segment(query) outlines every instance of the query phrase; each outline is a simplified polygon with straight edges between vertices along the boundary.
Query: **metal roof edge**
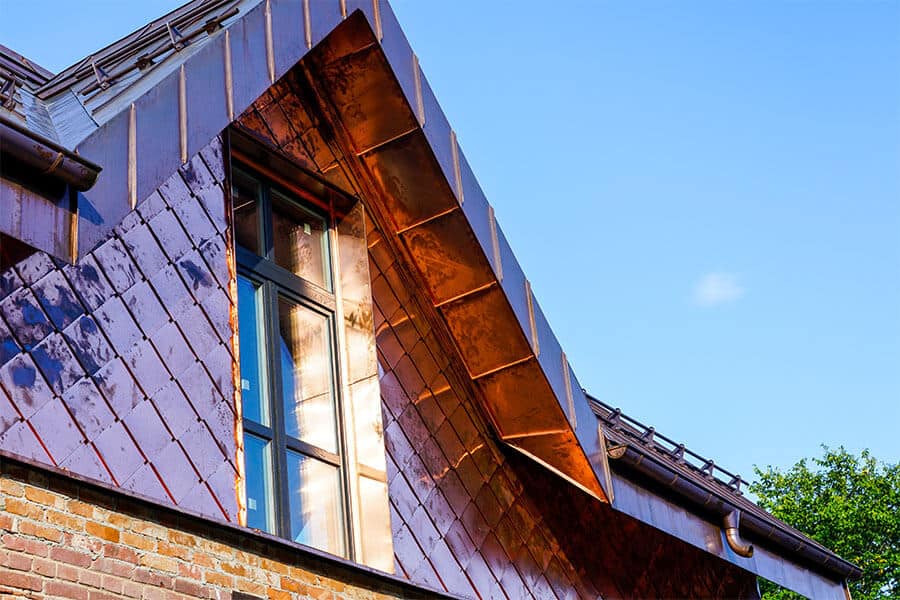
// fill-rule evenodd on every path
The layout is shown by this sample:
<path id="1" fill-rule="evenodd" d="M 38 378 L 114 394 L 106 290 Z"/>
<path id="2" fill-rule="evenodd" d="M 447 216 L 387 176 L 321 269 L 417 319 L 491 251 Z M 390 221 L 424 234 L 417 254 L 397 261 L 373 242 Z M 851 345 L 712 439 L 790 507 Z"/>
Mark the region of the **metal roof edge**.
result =
<path id="1" fill-rule="evenodd" d="M 819 569 L 842 578 L 857 579 L 863 574 L 861 569 L 796 529 L 778 519 L 743 496 L 730 486 L 682 459 L 675 453 L 656 444 L 652 427 L 641 431 L 627 424 L 612 426 L 610 417 L 621 418 L 621 412 L 616 413 L 603 403 L 589 395 L 594 412 L 603 425 L 606 436 L 613 444 L 609 452 L 620 457 L 611 461 L 612 465 L 626 464 L 626 471 L 637 471 L 654 480 L 696 509 L 721 516 L 735 509 L 743 512 L 742 528 L 763 540 L 778 546 L 785 554 L 795 556 Z"/>

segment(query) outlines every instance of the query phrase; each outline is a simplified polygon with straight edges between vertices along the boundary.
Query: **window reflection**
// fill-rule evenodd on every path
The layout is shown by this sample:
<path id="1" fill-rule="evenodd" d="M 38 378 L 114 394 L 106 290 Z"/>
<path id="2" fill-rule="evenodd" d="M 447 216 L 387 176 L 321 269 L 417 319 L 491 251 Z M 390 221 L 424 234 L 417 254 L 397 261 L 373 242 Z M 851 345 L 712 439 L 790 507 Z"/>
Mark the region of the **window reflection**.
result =
<path id="1" fill-rule="evenodd" d="M 303 306 L 279 297 L 279 316 L 280 336 L 279 345 L 286 434 L 331 452 L 337 452 L 336 431 L 330 325 L 330 319 Z"/>
<path id="2" fill-rule="evenodd" d="M 260 186 L 258 182 L 241 172 L 236 170 L 232 177 L 232 188 L 235 237 L 238 244 L 257 254 L 263 254 L 260 248 L 258 205 L 260 194 Z"/>
<path id="3" fill-rule="evenodd" d="M 331 283 L 328 253 L 327 227 L 325 219 L 289 201 L 277 192 L 272 191 L 272 215 L 274 259 L 277 264 L 324 289 L 331 289 Z"/>
<path id="4" fill-rule="evenodd" d="M 270 473 L 271 467 L 269 445 L 266 441 L 245 433 L 244 440 L 244 447 L 246 471 L 247 519 L 247 526 L 268 532 L 272 532 L 273 528 L 271 504 L 272 499 Z"/>
<path id="5" fill-rule="evenodd" d="M 238 313 L 241 395 L 244 418 L 263 424 L 268 424 L 268 417 L 266 407 L 264 382 L 265 378 L 265 368 L 264 353 L 261 345 L 263 341 L 262 330 L 263 332 L 262 310 L 259 286 L 245 277 L 238 277 Z"/>
<path id="6" fill-rule="evenodd" d="M 291 537 L 296 542 L 312 546 L 339 555 L 345 555 L 345 546 L 339 470 L 335 467 L 304 455 L 289 451 L 287 457 L 288 485 L 290 500 Z"/>

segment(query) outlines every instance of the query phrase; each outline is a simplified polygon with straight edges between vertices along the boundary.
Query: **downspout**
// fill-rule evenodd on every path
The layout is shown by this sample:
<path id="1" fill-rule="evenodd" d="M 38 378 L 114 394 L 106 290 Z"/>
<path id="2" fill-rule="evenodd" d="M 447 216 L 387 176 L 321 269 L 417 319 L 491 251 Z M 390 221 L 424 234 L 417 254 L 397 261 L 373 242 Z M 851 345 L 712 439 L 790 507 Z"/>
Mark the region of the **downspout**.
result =
<path id="1" fill-rule="evenodd" d="M 723 519 L 723 527 L 725 531 L 725 537 L 729 547 L 739 556 L 747 558 L 752 557 L 754 552 L 754 548 L 752 544 L 748 543 L 741 538 L 739 530 L 741 513 L 740 510 L 735 509 L 727 513 Z"/>
<path id="2" fill-rule="evenodd" d="M 65 148 L 48 138 L 27 128 L 0 113 L 0 153 L 14 159 L 46 176 L 71 186 L 78 191 L 86 191 L 93 186 L 101 169 L 101 167 Z"/>
<path id="3" fill-rule="evenodd" d="M 650 478 L 695 505 L 720 517 L 727 517 L 728 514 L 741 509 L 721 495 L 704 486 L 702 486 L 667 466 L 665 462 L 626 443 L 620 443 L 607 447 L 607 456 L 614 461 L 622 463 Z M 778 526 L 776 521 L 771 521 L 751 512 L 742 513 L 744 530 L 771 542 L 789 553 L 800 557 L 836 575 L 841 579 L 851 578 L 856 579 L 862 575 L 860 568 L 847 561 L 832 555 L 810 543 L 801 536 Z M 739 548 L 746 543 L 736 536 Z M 740 519 L 734 532 L 739 534 Z M 732 547 L 736 554 L 743 556 L 738 550 Z M 727 535 L 728 526 L 723 523 Z"/>

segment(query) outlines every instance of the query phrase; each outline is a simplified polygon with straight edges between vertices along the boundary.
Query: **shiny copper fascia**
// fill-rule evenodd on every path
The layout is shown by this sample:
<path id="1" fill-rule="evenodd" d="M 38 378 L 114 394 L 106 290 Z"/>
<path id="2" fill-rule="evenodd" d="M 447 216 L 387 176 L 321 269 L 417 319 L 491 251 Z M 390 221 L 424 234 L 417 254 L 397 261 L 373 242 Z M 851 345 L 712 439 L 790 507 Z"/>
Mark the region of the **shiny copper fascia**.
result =
<path id="1" fill-rule="evenodd" d="M 353 13 L 301 62 L 311 94 L 333 130 L 336 145 L 351 158 L 343 165 L 362 186 L 368 207 L 415 273 L 430 302 L 445 321 L 470 377 L 480 392 L 491 421 L 501 439 L 595 497 L 608 502 L 609 494 L 603 489 L 608 469 L 603 443 L 585 400 L 577 398 L 582 418 L 569 420 L 566 389 L 582 390 L 571 375 L 561 368 L 561 351 L 527 286 L 503 238 L 498 251 L 493 252 L 489 221 L 490 209 L 479 190 L 456 191 L 475 184 L 463 156 L 453 152 L 452 134 L 426 83 L 420 98 L 407 99 L 398 79 L 408 75 L 393 72 L 386 56 L 401 49 L 379 45 L 363 14 Z M 489 255 L 504 254 L 505 282 L 499 282 Z M 422 126 L 412 107 L 421 101 L 427 116 Z M 476 220 L 484 221 L 484 243 L 475 232 Z M 419 77 L 411 51 L 408 63 L 413 76 Z M 515 303 L 525 307 L 524 318 L 516 313 Z M 466 195 L 465 209 L 458 200 L 457 193 Z"/>

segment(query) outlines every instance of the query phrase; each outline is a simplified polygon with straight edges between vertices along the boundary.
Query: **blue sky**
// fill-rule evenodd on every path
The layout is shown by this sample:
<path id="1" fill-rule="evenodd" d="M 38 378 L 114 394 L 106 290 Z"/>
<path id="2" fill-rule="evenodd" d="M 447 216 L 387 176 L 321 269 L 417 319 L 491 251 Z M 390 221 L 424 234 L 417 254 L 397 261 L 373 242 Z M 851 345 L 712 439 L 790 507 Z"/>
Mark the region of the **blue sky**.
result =
<path id="1" fill-rule="evenodd" d="M 394 8 L 482 186 L 580 380 L 589 391 L 749 479 L 753 464 L 785 466 L 819 452 L 819 443 L 869 449 L 882 460 L 900 460 L 900 112 L 900 3 L 896 2 L 502 2 L 394 0 Z M 50 2 L 0 0 L 0 41 L 55 71 L 180 4 L 176 2 Z"/>

